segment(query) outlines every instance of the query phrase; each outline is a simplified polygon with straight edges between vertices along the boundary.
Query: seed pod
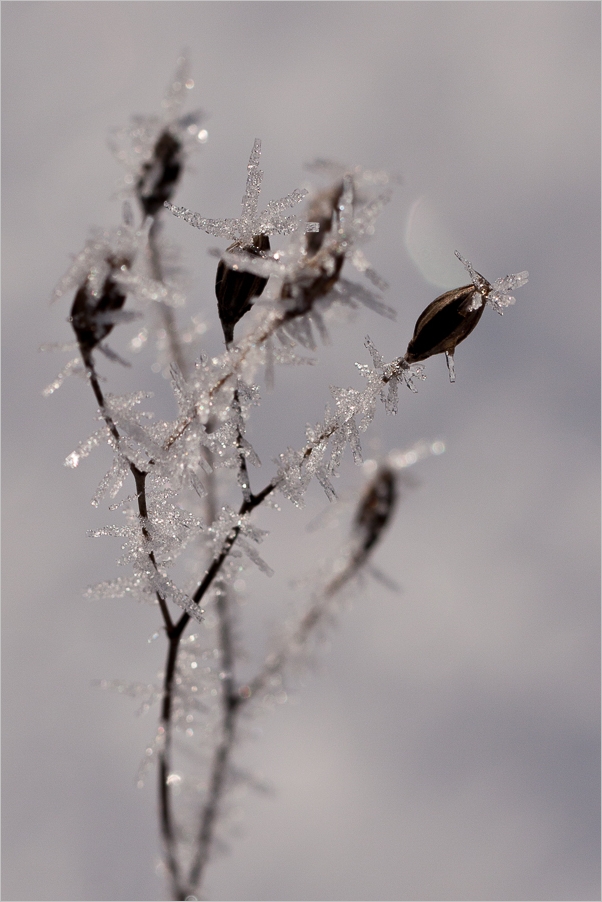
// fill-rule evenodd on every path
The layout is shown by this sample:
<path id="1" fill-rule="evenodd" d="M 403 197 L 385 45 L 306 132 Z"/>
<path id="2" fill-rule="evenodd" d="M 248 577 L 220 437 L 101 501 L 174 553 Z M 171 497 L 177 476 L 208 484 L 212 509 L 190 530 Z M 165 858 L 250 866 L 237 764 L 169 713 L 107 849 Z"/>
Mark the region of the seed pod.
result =
<path id="1" fill-rule="evenodd" d="M 475 289 L 475 285 L 471 284 L 449 291 L 435 299 L 423 312 L 417 320 L 413 336 L 408 345 L 404 360 L 409 364 L 418 362 L 440 353 L 445 353 L 450 374 L 450 381 L 454 381 L 453 357 L 456 346 L 470 334 L 481 318 L 485 305 L 485 290 L 481 292 Z M 483 279 L 484 289 L 491 290 L 491 285 Z"/>
<path id="2" fill-rule="evenodd" d="M 110 321 L 110 313 L 121 309 L 125 303 L 127 295 L 115 282 L 112 275 L 113 270 L 118 269 L 129 262 L 126 258 L 120 259 L 111 258 L 107 261 L 111 267 L 111 271 L 105 279 L 100 297 L 93 296 L 88 280 L 81 286 L 75 295 L 70 314 L 70 321 L 75 332 L 85 363 L 89 364 L 91 360 L 91 352 L 113 329 L 114 323 Z"/>
<path id="3" fill-rule="evenodd" d="M 233 341 L 234 326 L 251 309 L 253 300 L 261 295 L 269 279 L 240 270 L 235 270 L 228 267 L 221 260 L 217 268 L 215 288 L 218 305 L 218 312 L 227 346 Z M 261 252 L 270 250 L 270 243 L 267 235 L 258 235 L 253 238 L 253 245 L 241 247 L 235 244 L 229 247 L 227 251 L 234 252 L 239 250 L 259 256 Z"/>
<path id="4" fill-rule="evenodd" d="M 171 197 L 182 170 L 181 143 L 167 129 L 159 137 L 154 148 L 152 158 L 142 166 L 142 172 L 136 185 L 136 192 L 145 216 L 154 216 L 163 205 Z"/>
<path id="5" fill-rule="evenodd" d="M 370 483 L 356 513 L 353 526 L 353 532 L 359 544 L 358 556 L 362 562 L 368 553 L 380 538 L 385 527 L 391 518 L 397 498 L 397 490 L 395 473 L 387 466 L 382 466 Z"/>

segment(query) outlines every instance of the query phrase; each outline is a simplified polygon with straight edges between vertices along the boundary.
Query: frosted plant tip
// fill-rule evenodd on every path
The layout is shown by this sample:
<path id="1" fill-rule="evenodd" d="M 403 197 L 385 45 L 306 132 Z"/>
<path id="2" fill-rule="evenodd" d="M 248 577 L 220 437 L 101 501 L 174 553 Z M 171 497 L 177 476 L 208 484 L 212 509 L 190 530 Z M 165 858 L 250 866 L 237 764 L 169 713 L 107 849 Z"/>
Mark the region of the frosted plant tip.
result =
<path id="1" fill-rule="evenodd" d="M 485 280 L 483 276 L 476 272 L 470 263 L 461 256 L 459 252 L 455 250 L 455 255 L 463 264 L 469 273 L 475 287 L 489 305 L 502 316 L 504 308 L 514 304 L 516 300 L 509 292 L 515 289 L 521 287 L 528 281 L 528 271 L 523 271 L 497 279 L 492 285 Z M 477 307 L 473 297 L 473 310 Z"/>

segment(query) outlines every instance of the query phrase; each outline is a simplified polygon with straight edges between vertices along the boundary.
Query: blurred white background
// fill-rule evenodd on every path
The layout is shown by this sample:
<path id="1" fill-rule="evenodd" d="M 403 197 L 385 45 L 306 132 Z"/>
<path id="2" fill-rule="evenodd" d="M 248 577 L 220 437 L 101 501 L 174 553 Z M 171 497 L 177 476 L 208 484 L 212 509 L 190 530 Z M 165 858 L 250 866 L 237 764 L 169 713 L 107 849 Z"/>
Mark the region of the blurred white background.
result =
<path id="1" fill-rule="evenodd" d="M 397 172 L 402 181 L 365 252 L 391 287 L 385 299 L 399 311 L 395 326 L 367 311 L 333 331 L 333 347 L 319 349 L 315 369 L 281 370 L 250 435 L 264 463 L 253 484 L 259 488 L 273 473 L 272 457 L 287 445 L 301 446 L 306 422 L 321 419 L 330 384 L 362 386 L 353 362 L 367 363 L 366 332 L 388 360 L 403 353 L 419 312 L 442 290 L 468 281 L 452 253 L 456 247 L 489 279 L 528 268 L 531 278 L 503 319 L 489 310 L 456 355 L 457 382 L 450 386 L 443 357 L 431 358 L 417 396 L 403 391 L 397 418 L 380 413 L 365 442 L 366 456 L 425 439 L 444 439 L 448 452 L 415 468 L 422 485 L 408 495 L 374 563 L 403 587 L 399 596 L 369 582 L 341 618 L 316 674 L 296 689 L 294 703 L 253 721 L 261 735 L 239 747 L 237 761 L 270 781 L 274 795 L 247 797 L 229 854 L 213 861 L 205 891 L 213 899 L 523 899 L 598 899 L 599 895 L 599 574 L 600 7 L 598 3 L 310 2 L 6 2 L 2 4 L 3 178 L 4 567 L 3 572 L 3 898 L 16 900 L 161 899 L 153 774 L 143 791 L 135 788 L 137 766 L 155 729 L 154 713 L 135 719 L 136 702 L 89 688 L 95 677 L 152 682 L 162 665 L 162 641 L 146 642 L 159 625 L 158 610 L 116 600 L 92 603 L 81 598 L 86 585 L 117 576 L 118 541 L 89 541 L 86 530 L 114 522 L 116 515 L 88 504 L 110 460 L 103 450 L 70 472 L 62 461 L 95 427 L 93 394 L 75 378 L 47 401 L 40 394 L 68 358 L 37 352 L 42 342 L 70 340 L 67 304 L 49 307 L 49 294 L 94 225 L 113 226 L 121 207 L 111 196 L 122 171 L 106 147 L 107 133 L 136 113 L 155 113 L 182 49 L 188 47 L 196 84 L 188 105 L 206 110 L 209 136 L 174 200 L 209 217 L 237 216 L 252 139 L 263 138 L 264 202 L 306 183 L 304 164 L 318 156 Z M 282 514 L 257 520 L 274 528 L 261 553 L 278 572 L 272 581 L 251 574 L 246 615 L 254 630 L 287 607 L 288 580 L 313 568 L 327 540 L 303 530 L 327 502 L 316 485 L 302 514 L 284 502 Z M 173 219 L 166 228 L 190 273 L 189 312 L 205 311 L 208 351 L 219 348 L 219 329 L 212 311 L 215 261 L 205 252 L 220 243 Z M 158 411 L 171 417 L 165 380 L 146 374 Z M 103 363 L 108 378 L 127 386 L 130 373 Z M 348 462 L 345 488 L 360 485 L 362 475 Z"/>

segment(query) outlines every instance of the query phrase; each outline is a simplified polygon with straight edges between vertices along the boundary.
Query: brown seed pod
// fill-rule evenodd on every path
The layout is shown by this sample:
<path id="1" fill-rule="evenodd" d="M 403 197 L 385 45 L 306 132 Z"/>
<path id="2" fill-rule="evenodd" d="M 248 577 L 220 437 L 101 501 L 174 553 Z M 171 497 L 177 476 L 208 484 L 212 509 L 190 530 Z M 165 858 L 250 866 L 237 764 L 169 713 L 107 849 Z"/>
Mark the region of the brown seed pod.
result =
<path id="1" fill-rule="evenodd" d="M 450 371 L 450 380 L 454 382 L 453 357 L 456 346 L 472 332 L 481 318 L 485 305 L 485 290 L 481 292 L 476 289 L 473 283 L 447 292 L 437 298 L 425 309 L 416 322 L 414 334 L 408 345 L 404 359 L 409 364 L 418 362 L 440 353 L 445 353 Z M 484 289 L 490 290 L 492 286 L 483 279 Z"/>
<path id="2" fill-rule="evenodd" d="M 74 330 L 85 362 L 89 364 L 91 351 L 112 331 L 114 324 L 107 315 L 122 308 L 126 300 L 127 294 L 115 282 L 112 275 L 113 271 L 129 263 L 127 259 L 119 259 L 111 258 L 107 261 L 111 267 L 111 271 L 104 282 L 101 294 L 97 297 L 91 293 L 88 280 L 80 287 L 75 296 L 70 313 L 70 321 Z"/>
<path id="3" fill-rule="evenodd" d="M 217 268 L 215 288 L 218 305 L 218 312 L 222 326 L 226 345 L 232 344 L 234 328 L 237 323 L 252 307 L 253 299 L 261 295 L 269 279 L 245 271 L 232 269 L 220 261 Z M 258 256 L 261 252 L 270 250 L 270 243 L 267 235 L 258 235 L 253 238 L 253 245 L 241 247 L 236 244 L 230 246 L 227 251 L 234 252 L 240 250 Z"/>
<path id="4" fill-rule="evenodd" d="M 182 170 L 181 143 L 167 129 L 159 137 L 155 145 L 151 159 L 143 165 L 141 174 L 136 185 L 136 192 L 145 216 L 153 216 L 171 197 Z"/>
<path id="5" fill-rule="evenodd" d="M 380 538 L 384 529 L 391 518 L 397 498 L 397 492 L 396 477 L 394 472 L 389 466 L 381 466 L 375 476 L 369 484 L 356 513 L 353 526 L 353 532 L 359 544 L 359 556 L 363 559 Z"/>

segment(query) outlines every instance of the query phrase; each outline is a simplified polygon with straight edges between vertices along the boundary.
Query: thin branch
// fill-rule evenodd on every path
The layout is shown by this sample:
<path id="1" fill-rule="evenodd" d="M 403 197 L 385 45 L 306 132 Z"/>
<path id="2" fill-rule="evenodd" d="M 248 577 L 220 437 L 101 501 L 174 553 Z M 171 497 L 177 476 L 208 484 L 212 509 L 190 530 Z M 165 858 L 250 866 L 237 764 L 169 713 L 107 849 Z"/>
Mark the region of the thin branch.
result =
<path id="1" fill-rule="evenodd" d="M 162 301 L 157 301 L 168 341 L 171 358 L 186 379 L 187 373 L 187 365 L 184 353 L 179 339 L 175 315 L 172 307 Z M 158 243 L 159 233 L 162 225 L 157 214 L 149 231 L 148 240 L 152 278 L 158 282 L 164 282 Z"/>

